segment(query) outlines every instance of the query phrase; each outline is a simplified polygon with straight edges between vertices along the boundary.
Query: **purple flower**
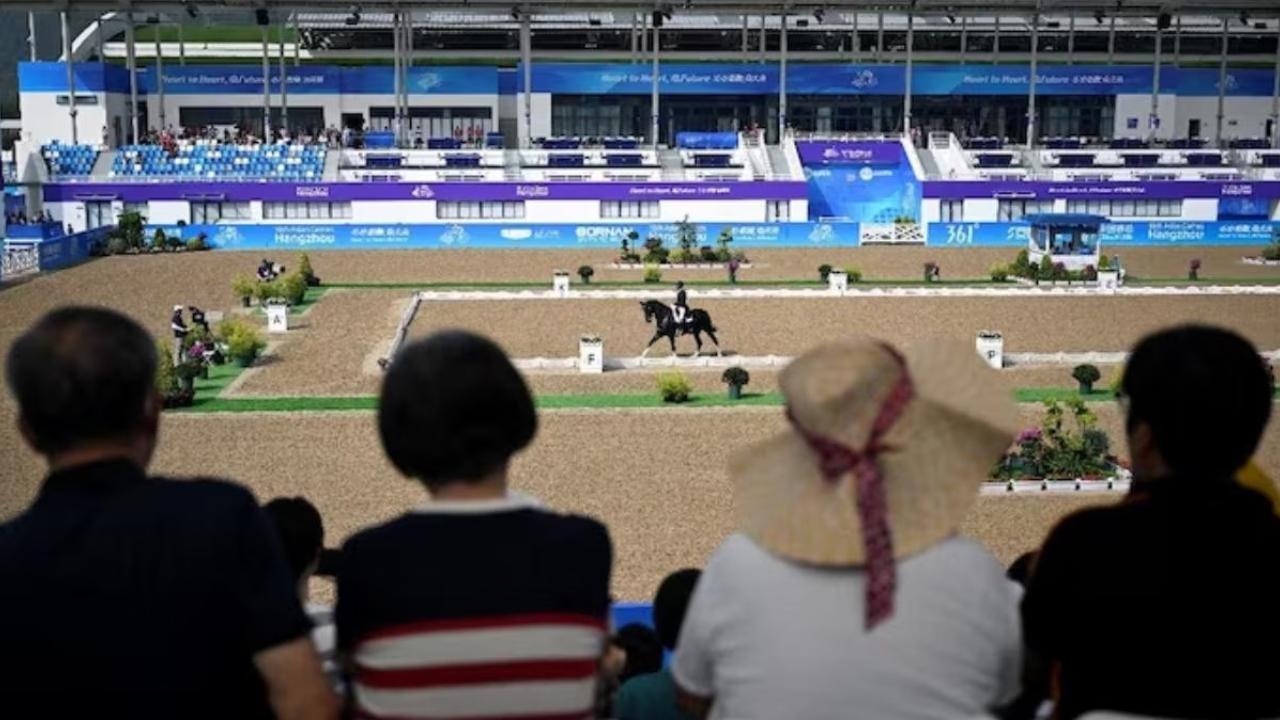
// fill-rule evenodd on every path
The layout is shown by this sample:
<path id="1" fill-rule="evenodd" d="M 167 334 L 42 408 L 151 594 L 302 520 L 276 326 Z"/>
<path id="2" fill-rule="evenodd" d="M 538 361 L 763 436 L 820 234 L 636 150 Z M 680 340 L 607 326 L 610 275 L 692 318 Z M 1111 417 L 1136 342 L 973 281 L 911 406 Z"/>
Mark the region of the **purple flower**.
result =
<path id="1" fill-rule="evenodd" d="M 1029 428 L 1020 432 L 1017 438 L 1017 444 L 1023 444 L 1038 441 L 1042 438 L 1042 431 L 1038 428 Z"/>

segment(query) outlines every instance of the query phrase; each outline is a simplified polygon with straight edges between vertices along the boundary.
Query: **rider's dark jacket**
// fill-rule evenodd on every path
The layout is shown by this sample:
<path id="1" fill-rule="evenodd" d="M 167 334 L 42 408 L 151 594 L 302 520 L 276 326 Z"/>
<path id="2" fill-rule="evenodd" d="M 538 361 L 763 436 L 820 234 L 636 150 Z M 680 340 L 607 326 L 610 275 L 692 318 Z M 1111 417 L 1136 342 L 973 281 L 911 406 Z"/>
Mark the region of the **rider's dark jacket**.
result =
<path id="1" fill-rule="evenodd" d="M 683 288 L 678 291 L 676 296 L 675 305 L 688 309 L 688 308 L 686 291 Z"/>

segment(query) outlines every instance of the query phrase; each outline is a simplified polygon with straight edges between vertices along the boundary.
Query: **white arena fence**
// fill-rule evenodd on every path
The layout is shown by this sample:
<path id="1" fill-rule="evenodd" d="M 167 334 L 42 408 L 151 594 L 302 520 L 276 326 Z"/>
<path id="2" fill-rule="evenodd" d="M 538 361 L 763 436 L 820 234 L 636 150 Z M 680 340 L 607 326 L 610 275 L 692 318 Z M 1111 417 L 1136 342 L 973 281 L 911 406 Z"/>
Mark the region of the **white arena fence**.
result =
<path id="1" fill-rule="evenodd" d="M 0 279 L 7 279 L 37 273 L 40 269 L 40 256 L 39 247 L 34 244 L 28 247 L 5 249 L 0 257 Z"/>

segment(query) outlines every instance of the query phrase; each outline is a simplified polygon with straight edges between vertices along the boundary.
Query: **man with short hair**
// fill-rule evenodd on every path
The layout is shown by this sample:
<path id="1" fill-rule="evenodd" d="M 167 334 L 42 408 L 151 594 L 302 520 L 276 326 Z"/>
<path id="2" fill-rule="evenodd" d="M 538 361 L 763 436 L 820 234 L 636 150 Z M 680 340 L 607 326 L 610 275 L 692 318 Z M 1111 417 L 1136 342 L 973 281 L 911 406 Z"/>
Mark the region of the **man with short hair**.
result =
<path id="1" fill-rule="evenodd" d="M 534 438 L 537 422 L 533 400 L 523 379 L 499 347 L 487 339 L 461 331 L 442 332 L 407 346 L 393 359 L 383 383 L 378 414 L 379 431 L 388 458 L 400 472 L 423 483 L 429 497 L 422 505 L 395 519 L 352 535 L 343 548 L 336 613 L 339 648 L 352 661 L 357 712 L 363 717 L 590 717 L 593 707 L 598 662 L 604 647 L 612 551 L 606 528 L 594 519 L 550 512 L 530 498 L 509 490 L 510 459 Z"/>
<path id="2" fill-rule="evenodd" d="M 1046 664 L 1057 688 L 1056 717 L 1073 718 L 1097 709 L 1167 718 L 1280 717 L 1280 697 L 1269 658 L 1280 643 L 1280 629 L 1273 617 L 1280 600 L 1280 576 L 1272 570 L 1280 559 L 1280 523 L 1266 498 L 1233 479 L 1257 448 L 1272 409 L 1272 390 L 1258 353 L 1249 342 L 1229 330 L 1187 325 L 1149 335 L 1137 345 L 1125 369 L 1120 397 L 1134 476 L 1133 490 L 1124 503 L 1086 510 L 1068 516 L 1051 533 L 1036 560 L 1022 608 L 1025 637 L 1032 657 Z"/>
<path id="3" fill-rule="evenodd" d="M 153 339 L 132 320 L 106 309 L 69 307 L 50 312 L 12 345 L 5 376 L 18 404 L 20 434 L 47 461 L 50 472 L 32 506 L 0 529 L 0 706 L 14 712 L 23 707 L 42 717 L 68 717 L 89 707 L 99 717 L 160 718 L 332 718 L 337 710 L 308 636 L 309 625 L 290 582 L 279 547 L 253 497 L 241 487 L 207 478 L 180 482 L 144 474 L 156 446 L 161 404 L 153 384 L 158 359 Z"/>

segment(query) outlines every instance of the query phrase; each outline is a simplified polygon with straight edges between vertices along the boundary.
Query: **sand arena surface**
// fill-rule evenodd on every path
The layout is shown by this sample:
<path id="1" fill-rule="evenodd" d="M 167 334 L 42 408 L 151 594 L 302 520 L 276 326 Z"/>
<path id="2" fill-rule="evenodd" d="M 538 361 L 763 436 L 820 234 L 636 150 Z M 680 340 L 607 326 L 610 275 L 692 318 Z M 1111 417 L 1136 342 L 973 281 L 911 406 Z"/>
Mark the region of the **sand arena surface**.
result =
<path id="1" fill-rule="evenodd" d="M 559 509 L 594 514 L 609 524 L 616 548 L 615 595 L 626 600 L 648 599 L 662 575 L 677 567 L 700 564 L 733 527 L 732 491 L 724 471 L 729 453 L 782 428 L 780 408 L 728 410 L 576 411 L 543 413 L 539 438 L 515 464 L 515 484 Z M 837 301 L 721 301 L 707 306 L 724 329 L 726 346 L 756 354 L 795 354 L 823 337 L 857 330 L 899 339 L 940 332 L 971 338 L 974 330 L 991 326 L 1006 331 L 1009 351 L 1122 350 L 1142 333 L 1159 325 L 1194 319 L 1235 326 L 1265 348 L 1280 347 L 1280 298 L 1086 298 L 1017 303 L 998 300 L 879 300 L 874 304 Z M 422 489 L 397 475 L 382 456 L 372 412 L 238 415 L 165 415 L 155 471 L 180 475 L 218 475 L 242 481 L 264 500 L 280 495 L 306 495 L 322 509 L 332 545 L 358 528 L 404 511 L 422 499 Z M 105 305 L 123 311 L 163 337 L 172 304 L 196 304 L 208 310 L 234 310 L 230 278 L 253 271 L 260 253 L 216 253 L 100 260 L 0 289 L 0 352 L 44 311 L 68 303 Z M 379 376 L 367 366 L 390 336 L 409 290 L 332 290 L 306 313 L 268 361 L 245 377 L 239 392 L 262 396 L 376 393 Z M 634 354 L 648 337 L 638 306 L 629 301 L 527 303 L 429 303 L 414 333 L 445 325 L 468 326 L 492 334 L 514 354 L 575 355 L 578 332 L 594 328 L 606 335 L 606 352 Z M 313 252 L 314 269 L 327 281 L 547 280 L 552 269 L 594 262 L 601 280 L 613 250 L 589 251 Z M 915 278 L 923 261 L 937 260 L 946 276 L 983 274 L 989 264 L 1013 257 L 1007 250 L 867 248 L 852 250 L 755 251 L 760 277 L 792 278 L 814 273 L 818 263 L 856 264 L 870 277 Z M 1114 496 L 980 497 L 963 530 L 988 545 L 1004 562 L 1037 545 L 1059 516 L 1084 504 L 1114 501 Z M 4 392 L 0 407 L 0 518 L 10 517 L 32 502 L 44 471 L 17 436 L 12 399 Z M 1135 274 L 1178 277 L 1192 256 L 1204 259 L 1204 276 L 1280 276 L 1280 269 L 1232 265 L 1240 249 L 1119 250 Z M 589 377 L 531 372 L 529 381 L 538 392 L 649 392 L 654 375 L 638 372 Z M 1067 368 L 1020 368 L 1002 374 L 1011 387 L 1070 384 Z M 1280 433 L 1273 422 L 1259 453 L 1267 472 L 1280 478 Z M 689 373 L 699 392 L 723 392 L 718 370 Z M 749 391 L 769 391 L 776 386 L 776 371 L 754 370 Z M 1119 420 L 1109 404 L 1094 406 L 1115 442 Z M 297 255 L 278 253 L 273 258 L 293 267 Z M 1039 416 L 1038 407 L 1023 408 L 1029 425 Z M 617 279 L 635 279 L 639 271 L 617 271 Z M 1103 367 L 1105 384 L 1114 369 Z"/>

